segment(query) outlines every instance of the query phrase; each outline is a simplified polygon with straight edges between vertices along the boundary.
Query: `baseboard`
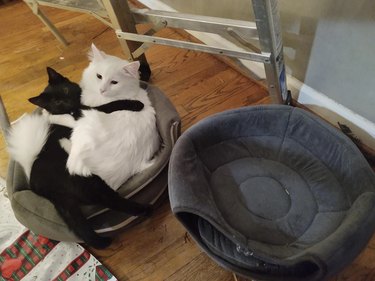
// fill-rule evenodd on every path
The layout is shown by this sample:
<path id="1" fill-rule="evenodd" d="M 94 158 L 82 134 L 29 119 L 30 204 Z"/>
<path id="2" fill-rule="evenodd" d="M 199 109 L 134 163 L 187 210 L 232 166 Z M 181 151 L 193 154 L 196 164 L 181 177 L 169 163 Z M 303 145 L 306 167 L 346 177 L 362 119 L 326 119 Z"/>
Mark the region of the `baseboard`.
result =
<path id="1" fill-rule="evenodd" d="M 375 150 L 375 124 L 358 114 L 328 97 L 322 93 L 304 84 L 290 75 L 288 78 L 288 88 L 294 93 L 293 97 L 296 101 L 332 124 L 337 127 L 337 123 L 339 122 L 348 126 L 359 139 L 367 146 L 373 150 Z"/>
<path id="2" fill-rule="evenodd" d="M 287 77 L 288 87 L 291 90 L 293 99 L 337 127 L 337 122 L 347 125 L 360 140 L 367 146 L 374 150 L 375 150 L 375 124 L 342 105 L 303 83 L 292 76 L 288 75 Z M 201 41 L 206 44 L 236 50 L 244 50 L 221 36 L 208 33 L 186 30 L 188 32 Z M 240 59 L 240 62 L 261 80 L 265 78 L 265 74 L 263 64 Z M 176 12 L 176 10 L 159 0 L 138 0 L 138 1 L 151 9 Z"/>

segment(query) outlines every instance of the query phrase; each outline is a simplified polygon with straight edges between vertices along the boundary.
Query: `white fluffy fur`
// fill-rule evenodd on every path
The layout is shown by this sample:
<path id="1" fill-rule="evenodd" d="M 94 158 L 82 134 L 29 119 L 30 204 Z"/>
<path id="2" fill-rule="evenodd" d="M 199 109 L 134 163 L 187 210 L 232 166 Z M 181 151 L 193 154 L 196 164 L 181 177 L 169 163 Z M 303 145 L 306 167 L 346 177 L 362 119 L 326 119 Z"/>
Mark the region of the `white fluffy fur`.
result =
<path id="1" fill-rule="evenodd" d="M 105 54 L 92 45 L 92 53 L 91 62 L 84 72 L 81 84 L 82 90 L 82 103 L 91 106 L 98 106 L 115 100 L 126 99 L 140 100 L 145 106 L 140 112 L 126 111 L 118 111 L 108 114 L 92 110 L 85 110 L 83 116 L 76 123 L 71 136 L 71 148 L 67 164 L 70 174 L 74 174 L 86 176 L 93 174 L 100 176 L 109 186 L 116 190 L 122 184 L 133 175 L 152 165 L 152 159 L 160 144 L 158 132 L 156 127 L 155 112 L 145 90 L 141 89 L 139 85 L 138 72 L 139 62 L 130 62 Z M 117 84 L 110 83 L 115 80 Z M 100 80 L 97 75 L 101 76 Z"/>
<path id="2" fill-rule="evenodd" d="M 89 65 L 84 71 L 80 85 L 82 89 L 82 95 L 81 102 L 86 105 L 91 106 L 96 106 L 108 103 L 112 101 L 123 99 L 138 99 L 138 93 L 140 89 L 139 84 L 139 76 L 138 72 L 139 66 L 139 61 L 129 62 L 114 56 L 108 55 L 96 48 L 93 44 L 89 57 L 91 61 Z M 112 80 L 118 82 L 117 84 L 111 84 Z M 103 79 L 99 79 L 97 75 L 101 75 Z"/>
<path id="3" fill-rule="evenodd" d="M 7 139 L 8 143 L 8 150 L 12 158 L 19 163 L 23 168 L 25 172 L 28 179 L 30 178 L 31 169 L 34 162 L 47 140 L 50 126 L 48 120 L 46 116 L 34 114 L 27 114 L 11 126 Z"/>

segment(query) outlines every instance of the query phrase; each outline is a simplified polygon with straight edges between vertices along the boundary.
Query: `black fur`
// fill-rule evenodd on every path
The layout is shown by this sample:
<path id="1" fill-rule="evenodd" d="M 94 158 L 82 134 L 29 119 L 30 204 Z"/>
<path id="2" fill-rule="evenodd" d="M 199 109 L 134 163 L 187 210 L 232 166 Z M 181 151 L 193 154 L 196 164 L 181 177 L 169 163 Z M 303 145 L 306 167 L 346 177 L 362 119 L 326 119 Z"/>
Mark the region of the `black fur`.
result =
<path id="1" fill-rule="evenodd" d="M 93 109 L 106 113 L 112 113 L 112 112 L 121 110 L 136 111 L 134 112 L 140 111 L 144 108 L 144 104 L 141 102 L 137 100 L 117 100 L 106 104 L 95 107 L 90 107 L 82 105 L 81 104 L 80 110 L 87 109 Z"/>
<path id="2" fill-rule="evenodd" d="M 90 177 L 73 176 L 69 174 L 66 168 L 67 154 L 60 146 L 59 141 L 62 138 L 69 138 L 72 129 L 57 125 L 52 125 L 48 139 L 42 150 L 33 164 L 30 177 L 30 187 L 36 193 L 50 200 L 54 205 L 56 209 L 61 216 L 74 233 L 82 239 L 87 244 L 96 248 L 105 248 L 111 243 L 111 239 L 107 237 L 102 237 L 96 234 L 82 213 L 80 206 L 87 204 L 95 204 L 115 210 L 138 216 L 150 215 L 151 207 L 148 205 L 143 205 L 121 197 L 118 193 L 114 191 L 99 177 L 94 175 Z M 53 70 L 48 68 L 49 84 L 40 96 L 45 96 L 42 98 L 31 98 L 34 102 L 51 112 L 60 114 L 67 113 L 76 112 L 74 106 L 80 106 L 79 100 L 81 91 L 78 85 L 70 81 Z M 103 106 L 105 112 L 110 113 L 110 108 L 114 108 L 114 110 L 121 110 L 121 104 Z M 134 103 L 126 103 L 129 109 L 134 111 Z M 143 103 L 142 106 L 135 104 L 140 111 L 143 107 Z"/>
<path id="3" fill-rule="evenodd" d="M 82 110 L 92 109 L 104 112 L 105 113 L 110 113 L 121 110 L 138 111 L 142 110 L 144 106 L 142 102 L 135 100 L 119 100 L 111 102 L 110 103 L 95 107 L 89 107 L 81 104 L 80 100 L 81 96 L 81 89 L 78 84 L 72 82 L 65 77 L 61 75 L 51 68 L 47 67 L 47 71 L 49 78 L 49 84 L 40 95 L 29 99 L 30 102 L 40 107 L 45 109 L 52 114 L 58 115 L 59 114 L 71 114 L 76 119 L 82 116 Z"/>
<path id="4" fill-rule="evenodd" d="M 140 80 L 146 82 L 150 81 L 151 71 L 149 64 L 148 65 L 147 61 L 141 61 L 140 64 L 140 70 L 139 68 L 140 74 Z M 141 86 L 142 88 L 142 83 Z"/>

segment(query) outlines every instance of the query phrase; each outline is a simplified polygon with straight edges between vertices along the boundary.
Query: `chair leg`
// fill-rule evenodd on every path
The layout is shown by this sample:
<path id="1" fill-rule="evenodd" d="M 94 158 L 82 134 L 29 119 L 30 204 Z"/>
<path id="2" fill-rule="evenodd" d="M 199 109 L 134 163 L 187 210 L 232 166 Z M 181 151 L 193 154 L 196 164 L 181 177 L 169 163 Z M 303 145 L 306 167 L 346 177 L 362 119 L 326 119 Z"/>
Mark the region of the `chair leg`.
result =
<path id="1" fill-rule="evenodd" d="M 101 0 L 107 12 L 114 29 L 121 30 L 127 32 L 137 33 L 134 20 L 127 1 L 117 0 Z M 140 47 L 141 43 L 132 41 L 126 41 L 122 39 L 119 39 L 122 48 L 127 60 L 133 61 L 134 59 L 133 53 Z M 150 79 L 151 73 L 150 67 L 144 54 L 137 57 L 141 64 L 140 73 L 141 71 L 141 81 L 147 81 Z"/>
<path id="2" fill-rule="evenodd" d="M 34 0 L 25 0 L 24 2 L 28 5 L 34 14 L 43 22 L 56 38 L 56 39 L 66 47 L 68 46 L 68 42 L 67 41 L 54 25 L 51 22 L 48 18 L 39 8 L 39 7 L 38 3 Z"/>

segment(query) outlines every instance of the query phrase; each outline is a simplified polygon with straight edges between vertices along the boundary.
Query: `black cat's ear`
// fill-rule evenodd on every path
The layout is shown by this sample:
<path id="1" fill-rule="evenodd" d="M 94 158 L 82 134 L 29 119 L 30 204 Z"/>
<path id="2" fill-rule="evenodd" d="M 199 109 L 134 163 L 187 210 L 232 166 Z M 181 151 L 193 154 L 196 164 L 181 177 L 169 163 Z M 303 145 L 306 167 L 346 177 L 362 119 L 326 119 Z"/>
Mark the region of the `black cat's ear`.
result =
<path id="1" fill-rule="evenodd" d="M 34 97 L 28 99 L 31 103 L 38 106 L 42 108 L 46 108 L 45 107 L 47 103 L 47 102 L 43 96 L 41 95 Z"/>
<path id="2" fill-rule="evenodd" d="M 53 69 L 49 67 L 47 67 L 47 71 L 49 79 L 49 84 L 55 84 L 63 82 L 66 78 L 57 72 Z"/>

